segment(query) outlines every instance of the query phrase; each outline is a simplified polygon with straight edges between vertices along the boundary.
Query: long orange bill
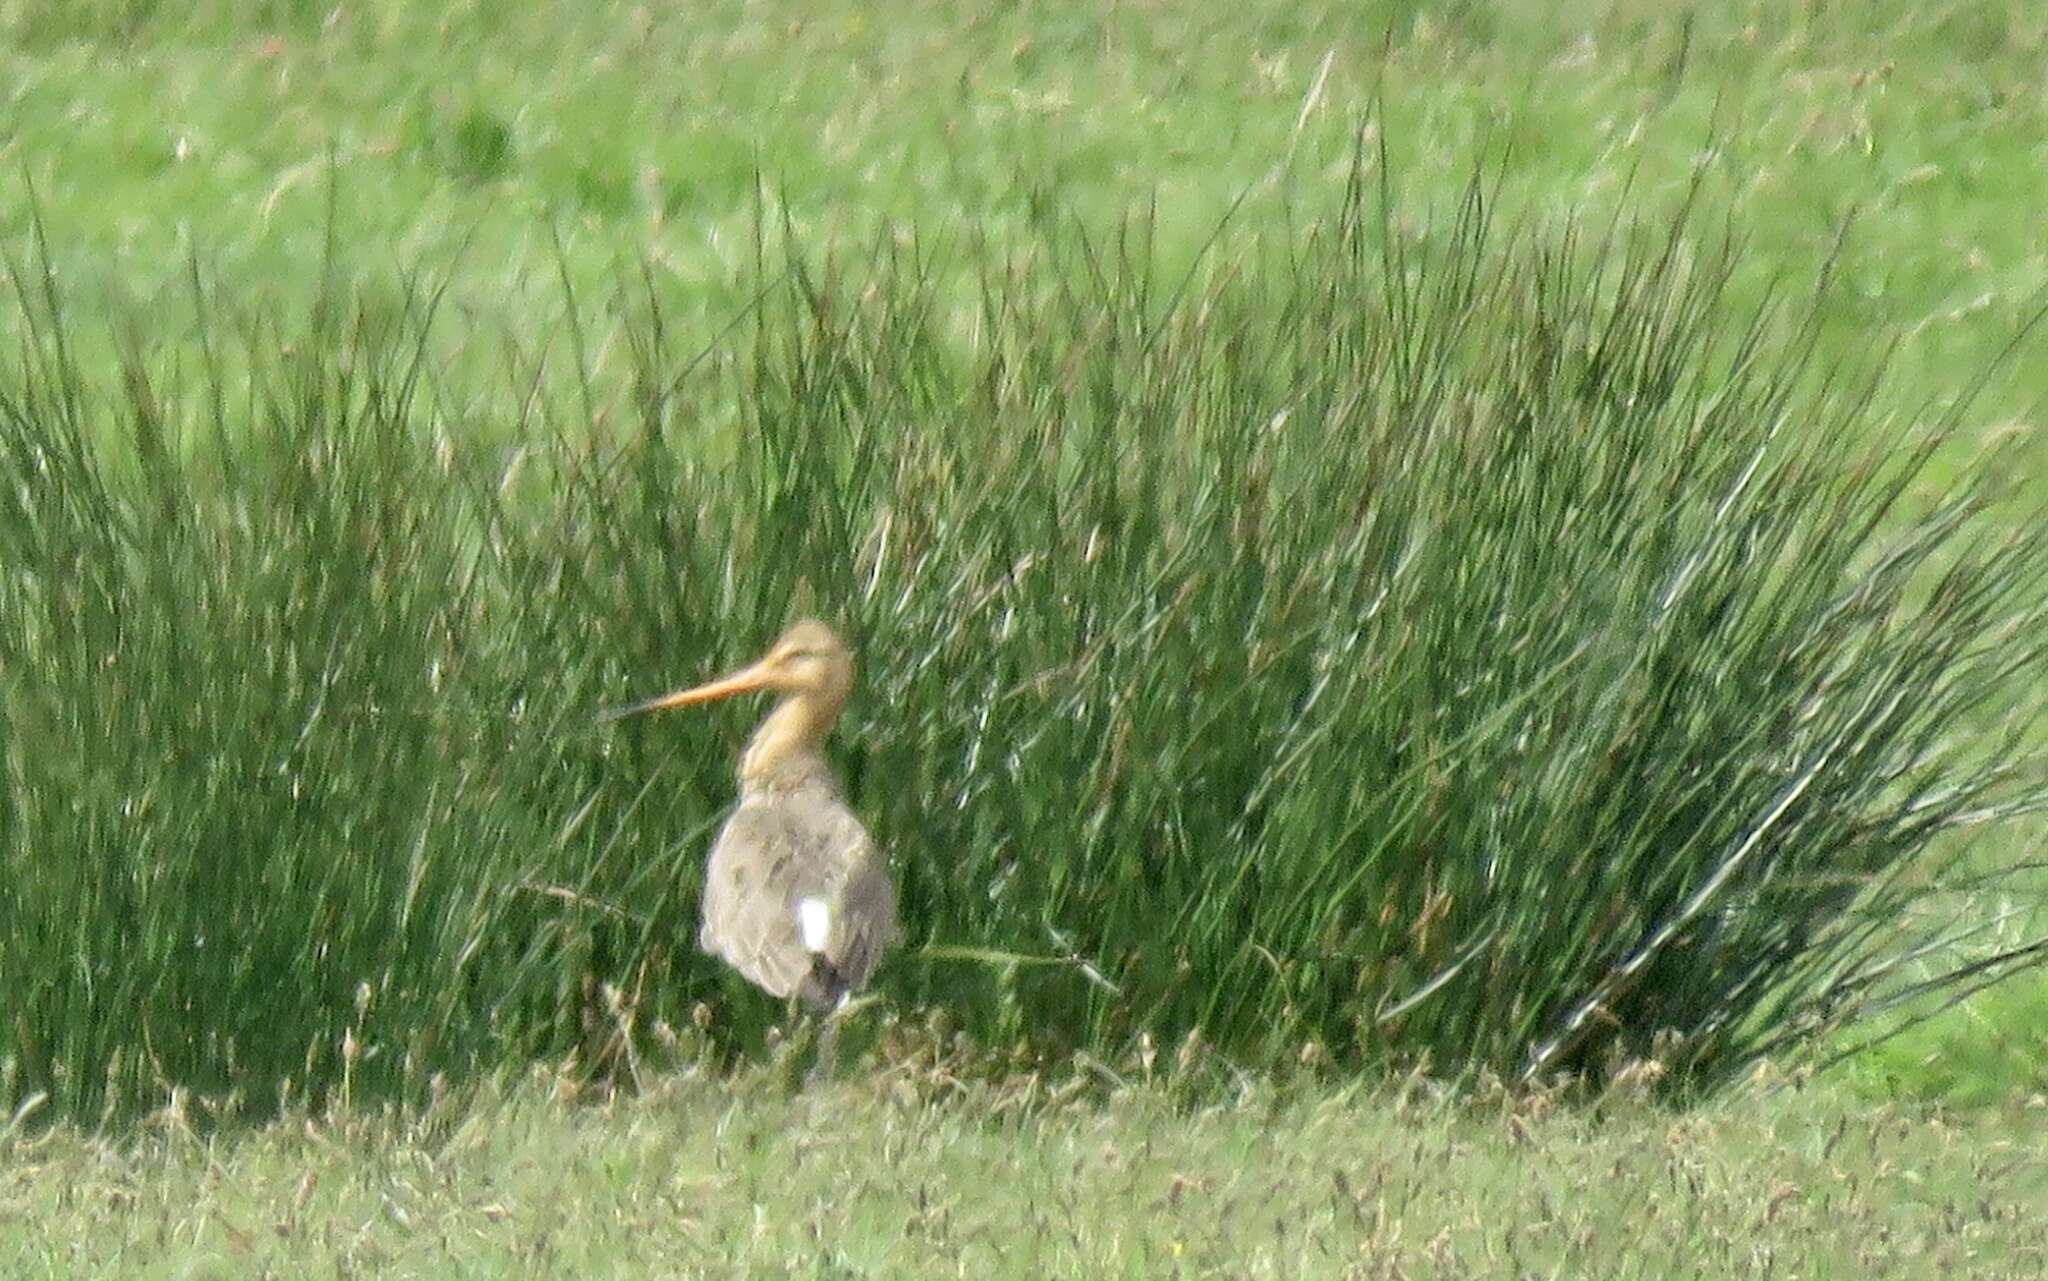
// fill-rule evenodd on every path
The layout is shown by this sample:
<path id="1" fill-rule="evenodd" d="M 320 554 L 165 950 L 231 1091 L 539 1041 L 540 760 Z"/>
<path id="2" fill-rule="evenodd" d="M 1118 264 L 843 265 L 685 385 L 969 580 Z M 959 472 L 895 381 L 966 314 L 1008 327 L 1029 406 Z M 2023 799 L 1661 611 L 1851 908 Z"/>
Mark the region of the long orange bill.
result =
<path id="1" fill-rule="evenodd" d="M 755 664 L 714 681 L 600 713 L 600 720 L 606 722 L 637 714 L 708 702 L 766 688 L 772 683 L 773 677 L 761 664 Z"/>

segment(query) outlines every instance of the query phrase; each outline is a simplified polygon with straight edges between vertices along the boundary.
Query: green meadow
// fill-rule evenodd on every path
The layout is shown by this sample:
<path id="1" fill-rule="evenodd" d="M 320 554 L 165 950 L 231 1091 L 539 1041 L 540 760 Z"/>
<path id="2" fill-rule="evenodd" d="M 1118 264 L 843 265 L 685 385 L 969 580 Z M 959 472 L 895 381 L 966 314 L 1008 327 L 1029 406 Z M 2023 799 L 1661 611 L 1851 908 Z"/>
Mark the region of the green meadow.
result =
<path id="1" fill-rule="evenodd" d="M 2028 4 L 1525 3 L 796 5 L 0 0 L 0 251 L 0 1117 L 0 1257 L 24 1275 L 753 1274 L 1866 1276 L 2037 1276 L 2048 1014 L 2041 809 L 2048 805 L 2048 446 L 2042 439 L 2047 14 Z M 852 802 L 894 857 L 907 939 L 846 1031 L 841 1080 L 793 1092 L 807 1032 L 695 949 L 697 882 L 755 706 L 600 726 L 598 710 L 731 668 L 801 612 L 833 619 L 857 645 L 862 683 L 832 745 Z"/>
<path id="2" fill-rule="evenodd" d="M 1679 1117 L 1629 1096 L 1590 1109 L 1495 1097 L 1452 1103 L 1418 1087 L 1254 1089 L 1196 1109 L 1136 1082 L 1106 1105 L 1042 1086 L 959 1085 L 887 1072 L 792 1097 L 754 1074 L 709 1079 L 684 1072 L 626 1100 L 564 1102 L 558 1080 L 542 1078 L 399 1119 L 296 1120 L 223 1142 L 202 1142 L 170 1115 L 118 1148 L 63 1132 L 17 1153 L 0 1179 L 0 1259 L 20 1276 L 357 1276 L 1130 1277 L 1622 1277 L 2026 1278 L 2039 1275 L 2048 1241 L 2038 1210 L 2048 1176 L 2034 1130 L 1986 1114 L 1945 1115 L 1883 1105 L 1848 1112 L 1807 1092 L 1714 1102 Z"/>

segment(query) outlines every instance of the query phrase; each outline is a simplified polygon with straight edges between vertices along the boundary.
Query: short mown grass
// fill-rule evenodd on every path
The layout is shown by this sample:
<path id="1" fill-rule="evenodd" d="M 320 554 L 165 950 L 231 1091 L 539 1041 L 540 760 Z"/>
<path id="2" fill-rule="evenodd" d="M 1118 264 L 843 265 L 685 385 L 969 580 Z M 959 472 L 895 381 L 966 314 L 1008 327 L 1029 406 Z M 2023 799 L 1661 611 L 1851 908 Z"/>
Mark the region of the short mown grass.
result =
<path id="1" fill-rule="evenodd" d="M 119 373 L 79 360 L 62 284 L 18 265 L 26 347 L 0 389 L 0 542 L 18 571 L 0 585 L 5 687 L 0 969 L 16 997 L 0 1032 L 6 1091 L 64 1116 L 130 1115 L 177 1088 L 224 1116 L 350 1097 L 423 1097 L 433 1081 L 545 1059 L 609 1076 L 701 1020 L 726 1053 L 746 1050 L 780 1014 L 689 946 L 703 842 L 727 801 L 740 712 L 598 728 L 597 708 L 743 657 L 799 609 L 826 614 L 855 636 L 867 675 L 839 748 L 854 803 L 894 854 L 912 943 L 881 984 L 898 1007 L 936 1006 L 1002 1061 L 1125 1065 L 1170 1046 L 1253 1071 L 1281 1063 L 1545 1081 L 1653 1064 L 1670 1088 L 1709 1089 L 1883 1005 L 1933 956 L 1931 991 L 2007 974 L 2038 957 L 2031 936 L 1974 948 L 1986 880 L 1957 837 L 2025 817 L 2048 793 L 2033 747 L 2048 625 L 2048 524 L 1990 455 L 1928 468 L 1965 411 L 1887 409 L 1872 352 L 1815 356 L 1823 314 L 1795 293 L 1763 311 L 1729 298 L 1743 248 L 1690 222 L 1498 225 L 1483 180 L 1420 226 L 1398 217 L 1387 158 L 1365 151 L 1342 198 L 1272 227 L 1227 227 L 1195 270 L 1163 267 L 1147 219 L 1098 226 L 1046 212 L 1033 237 L 995 244 L 936 229 L 819 254 L 760 219 L 756 298 L 710 346 L 681 346 L 657 275 L 622 280 L 603 324 L 508 344 L 493 380 L 439 356 L 437 288 L 321 295 L 304 322 L 226 324 L 200 273 L 197 338 L 129 329 Z"/>
<path id="2" fill-rule="evenodd" d="M 1421 1090 L 1294 1091 L 1265 1084 L 1214 1106 L 1189 1110 L 1164 1090 L 1133 1087 L 1099 1098 L 1049 1083 L 947 1086 L 927 1069 L 895 1071 L 791 1097 L 760 1074 L 667 1077 L 641 1096 L 591 1105 L 564 1102 L 562 1083 L 545 1075 L 405 1117 L 293 1115 L 246 1135 L 200 1139 L 173 1110 L 130 1139 L 87 1138 L 69 1130 L 0 1144 L 0 1267 L 21 1278 L 287 1275 L 880 1277 L 977 1275 L 992 1278 L 1233 1277 L 1934 1278 L 2035 1278 L 2048 1263 L 2048 1177 L 2039 1110 L 1990 1116 L 1854 1106 L 1813 1092 L 1742 1093 L 1678 1117 L 1618 1096 L 1596 1110 L 1548 1108 L 1541 1097 L 1444 1102 Z"/>

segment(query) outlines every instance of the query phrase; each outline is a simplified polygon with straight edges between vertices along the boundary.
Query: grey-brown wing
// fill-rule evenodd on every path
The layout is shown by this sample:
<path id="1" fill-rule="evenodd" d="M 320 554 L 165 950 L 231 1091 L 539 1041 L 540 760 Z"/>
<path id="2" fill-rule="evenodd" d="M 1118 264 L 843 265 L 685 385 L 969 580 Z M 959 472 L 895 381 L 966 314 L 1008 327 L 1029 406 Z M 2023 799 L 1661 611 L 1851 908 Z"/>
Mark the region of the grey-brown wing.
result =
<path id="1" fill-rule="evenodd" d="M 847 860 L 833 919 L 838 923 L 823 954 L 843 991 L 863 988 L 884 954 L 899 938 L 896 896 L 883 858 L 863 829 L 848 814 L 848 821 L 858 834 L 853 857 Z M 828 994 L 836 1002 L 839 993 Z"/>
<path id="2" fill-rule="evenodd" d="M 842 992 L 862 985 L 896 935 L 895 898 L 881 858 L 860 823 L 834 798 L 797 795 L 747 799 L 720 832 L 709 859 L 703 902 L 702 947 L 730 962 L 743 976 L 777 997 L 800 995 L 815 1005 L 831 1005 Z M 817 952 L 806 945 L 801 914 L 808 899 L 830 925 Z"/>

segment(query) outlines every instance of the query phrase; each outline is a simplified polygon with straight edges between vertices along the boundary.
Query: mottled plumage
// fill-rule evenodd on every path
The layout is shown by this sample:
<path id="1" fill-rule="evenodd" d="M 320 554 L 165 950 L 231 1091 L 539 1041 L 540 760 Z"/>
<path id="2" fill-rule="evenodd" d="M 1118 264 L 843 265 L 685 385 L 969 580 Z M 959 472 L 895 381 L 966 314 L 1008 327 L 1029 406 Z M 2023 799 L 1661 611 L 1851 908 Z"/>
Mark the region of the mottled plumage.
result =
<path id="1" fill-rule="evenodd" d="M 879 854 L 855 817 L 829 792 L 807 792 L 743 799 L 713 846 L 705 883 L 700 946 L 720 956 L 756 985 L 778 997 L 798 996 L 815 1009 L 828 1009 L 865 983 L 896 934 L 894 894 Z M 813 902 L 812 918 L 824 917 L 823 937 L 813 950 L 803 936 L 804 901 Z"/>
<path id="2" fill-rule="evenodd" d="M 624 709 L 615 715 L 686 705 L 756 690 L 775 690 L 784 695 L 745 749 L 740 771 L 740 803 L 712 846 L 704 888 L 700 944 L 773 996 L 800 998 L 815 1010 L 830 1010 L 867 982 L 880 958 L 897 939 L 895 896 L 882 855 L 842 799 L 821 745 L 851 691 L 854 664 L 845 646 L 828 627 L 808 619 L 793 626 L 759 662 L 714 682 Z"/>

